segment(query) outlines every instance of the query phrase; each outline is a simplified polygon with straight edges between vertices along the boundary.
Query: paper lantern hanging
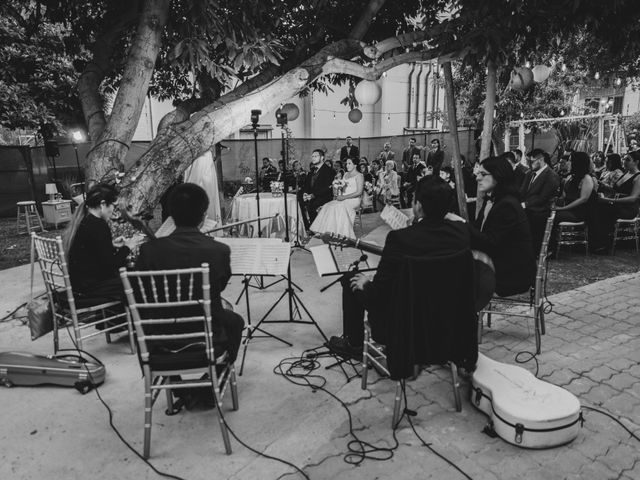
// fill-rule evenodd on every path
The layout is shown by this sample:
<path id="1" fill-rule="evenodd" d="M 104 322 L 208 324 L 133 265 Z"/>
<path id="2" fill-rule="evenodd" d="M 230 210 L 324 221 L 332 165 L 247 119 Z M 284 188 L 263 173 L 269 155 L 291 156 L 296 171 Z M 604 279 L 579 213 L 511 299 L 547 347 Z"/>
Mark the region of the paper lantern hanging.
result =
<path id="1" fill-rule="evenodd" d="M 349 120 L 353 123 L 357 123 L 361 120 L 363 115 L 361 111 L 359 109 L 355 108 L 349 112 L 348 116 Z"/>
<path id="2" fill-rule="evenodd" d="M 536 65 L 532 70 L 533 78 L 535 83 L 541 83 L 547 80 L 551 73 L 551 68 L 545 65 Z"/>
<path id="3" fill-rule="evenodd" d="M 520 67 L 512 70 L 509 85 L 512 89 L 519 90 L 525 90 L 534 84 L 534 80 L 533 73 L 531 69 L 524 67 Z"/>
<path id="4" fill-rule="evenodd" d="M 372 105 L 376 103 L 380 100 L 381 96 L 381 87 L 377 83 L 373 81 L 363 80 L 356 86 L 354 94 L 357 101 L 362 105 Z"/>
<path id="5" fill-rule="evenodd" d="M 299 110 L 298 106 L 292 103 L 286 103 L 280 108 L 276 111 L 276 115 L 279 115 L 281 113 L 287 113 L 287 121 L 293 121 L 297 119 L 299 115 Z"/>

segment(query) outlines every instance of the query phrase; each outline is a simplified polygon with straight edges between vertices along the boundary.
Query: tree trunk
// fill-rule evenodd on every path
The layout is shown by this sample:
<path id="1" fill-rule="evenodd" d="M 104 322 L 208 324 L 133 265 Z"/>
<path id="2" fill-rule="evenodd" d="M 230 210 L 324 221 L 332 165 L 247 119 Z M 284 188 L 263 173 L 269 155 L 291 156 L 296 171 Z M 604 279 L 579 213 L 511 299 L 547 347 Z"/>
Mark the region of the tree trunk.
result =
<path id="1" fill-rule="evenodd" d="M 486 96 L 485 100 L 483 126 L 481 141 L 480 159 L 482 160 L 491 155 L 491 146 L 493 126 L 494 115 L 496 95 L 497 69 L 495 62 L 492 60 L 487 60 Z"/>
<path id="2" fill-rule="evenodd" d="M 122 161 L 128 149 L 140 117 L 159 50 L 161 46 L 161 39 L 169 8 L 169 0 L 146 0 L 134 40 L 132 44 L 113 108 L 107 124 L 99 138 L 95 139 L 95 144 L 88 156 L 87 179 L 88 184 L 112 179 L 117 171 L 122 168 Z"/>
<path id="3" fill-rule="evenodd" d="M 447 116 L 453 149 L 452 162 L 456 187 L 457 200 L 460 214 L 465 220 L 469 220 L 468 216 L 464 184 L 464 179 L 462 173 L 462 168 L 460 148 L 457 123 L 455 97 L 453 82 L 451 63 L 446 61 L 443 66 L 445 81 Z"/>

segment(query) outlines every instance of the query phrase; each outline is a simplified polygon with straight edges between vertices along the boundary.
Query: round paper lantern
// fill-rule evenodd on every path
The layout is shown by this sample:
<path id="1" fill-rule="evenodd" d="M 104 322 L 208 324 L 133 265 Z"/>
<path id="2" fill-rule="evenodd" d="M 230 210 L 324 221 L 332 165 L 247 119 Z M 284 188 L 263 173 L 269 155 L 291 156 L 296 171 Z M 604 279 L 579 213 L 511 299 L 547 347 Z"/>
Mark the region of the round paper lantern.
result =
<path id="1" fill-rule="evenodd" d="M 349 112 L 348 116 L 349 120 L 353 123 L 357 123 L 361 120 L 363 115 L 361 111 L 359 109 L 355 108 Z"/>
<path id="2" fill-rule="evenodd" d="M 381 87 L 377 83 L 373 81 L 363 80 L 356 86 L 354 94 L 358 102 L 363 105 L 372 105 L 378 102 L 381 96 Z"/>
<path id="3" fill-rule="evenodd" d="M 293 121 L 297 119 L 299 115 L 299 110 L 298 106 L 292 103 L 287 103 L 280 108 L 276 111 L 276 115 L 283 113 L 287 114 L 287 121 Z"/>
<path id="4" fill-rule="evenodd" d="M 531 69 L 524 67 L 520 67 L 514 69 L 511 73 L 510 81 L 509 86 L 516 90 L 525 90 L 531 86 L 534 82 L 533 73 Z"/>
<path id="5" fill-rule="evenodd" d="M 551 73 L 551 68 L 545 65 L 536 65 L 532 70 L 533 78 L 536 83 L 541 83 L 548 79 Z"/>

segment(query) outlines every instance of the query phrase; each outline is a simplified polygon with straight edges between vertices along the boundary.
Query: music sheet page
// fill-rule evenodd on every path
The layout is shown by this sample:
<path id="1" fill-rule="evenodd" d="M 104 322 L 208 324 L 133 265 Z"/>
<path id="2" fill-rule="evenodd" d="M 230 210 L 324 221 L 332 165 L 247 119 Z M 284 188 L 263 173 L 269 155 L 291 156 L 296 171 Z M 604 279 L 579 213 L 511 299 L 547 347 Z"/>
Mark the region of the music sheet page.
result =
<path id="1" fill-rule="evenodd" d="M 323 276 L 341 274 L 349 271 L 355 261 L 360 259 L 364 255 L 368 256 L 366 260 L 358 264 L 358 269 L 362 271 L 368 271 L 376 268 L 379 261 L 379 256 L 365 253 L 358 249 L 347 247 L 343 248 L 324 244 L 326 245 L 318 245 L 310 248 L 319 276 Z"/>
<path id="2" fill-rule="evenodd" d="M 286 275 L 288 266 L 291 249 L 291 244 L 280 239 L 264 238 L 243 238 L 221 237 L 215 239 L 230 246 L 231 252 L 231 269 L 233 275 Z"/>

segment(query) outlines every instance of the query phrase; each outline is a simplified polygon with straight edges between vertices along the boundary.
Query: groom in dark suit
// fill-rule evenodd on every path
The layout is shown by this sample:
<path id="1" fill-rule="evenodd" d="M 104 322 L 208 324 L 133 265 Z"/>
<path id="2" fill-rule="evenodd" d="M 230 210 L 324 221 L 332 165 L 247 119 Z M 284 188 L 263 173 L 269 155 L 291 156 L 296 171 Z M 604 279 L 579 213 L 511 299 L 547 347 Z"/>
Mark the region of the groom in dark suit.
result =
<path id="1" fill-rule="evenodd" d="M 529 221 L 533 243 L 534 253 L 536 257 L 540 252 L 547 220 L 550 214 L 552 204 L 558 193 L 561 178 L 550 168 L 550 155 L 541 149 L 534 149 L 531 153 L 531 169 L 525 176 L 520 191 L 523 207 Z"/>
<path id="2" fill-rule="evenodd" d="M 343 293 L 342 305 L 344 338 L 332 337 L 328 344 L 331 350 L 353 356 L 361 355 L 364 338 L 364 311 L 368 311 L 368 317 L 374 340 L 385 344 L 385 321 L 390 321 L 389 307 L 395 300 L 389 296 L 400 279 L 402 260 L 405 256 L 437 256 L 454 254 L 470 248 L 470 237 L 467 225 L 463 222 L 444 219 L 453 201 L 453 191 L 445 181 L 436 176 L 427 176 L 419 181 L 416 187 L 413 209 L 418 222 L 406 228 L 389 232 L 382 253 L 378 269 L 372 281 L 364 275 L 344 276 L 342 281 Z"/>
<path id="3" fill-rule="evenodd" d="M 331 186 L 335 176 L 333 169 L 326 165 L 324 161 L 324 152 L 320 149 L 315 149 L 312 154 L 311 158 L 310 173 L 306 176 L 304 185 L 298 197 L 301 207 L 304 225 L 308 229 L 315 219 L 317 215 L 318 208 L 332 200 L 333 195 Z"/>

